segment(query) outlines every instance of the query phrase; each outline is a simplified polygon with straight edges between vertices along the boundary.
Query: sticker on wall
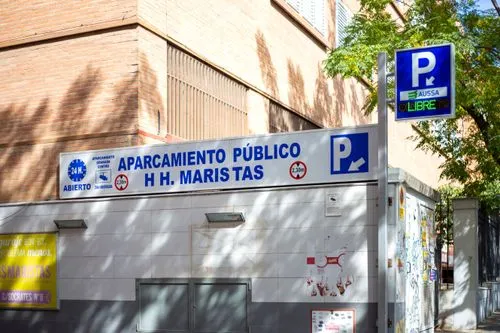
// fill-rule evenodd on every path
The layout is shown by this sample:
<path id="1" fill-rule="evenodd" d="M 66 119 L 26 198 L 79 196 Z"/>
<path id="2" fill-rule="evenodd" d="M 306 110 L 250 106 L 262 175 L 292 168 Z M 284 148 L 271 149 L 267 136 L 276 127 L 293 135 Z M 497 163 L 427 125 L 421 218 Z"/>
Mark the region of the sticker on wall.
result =
<path id="1" fill-rule="evenodd" d="M 424 283 L 427 283 L 429 279 L 429 274 L 430 274 L 428 270 L 426 269 L 425 268 L 422 275 L 422 279 Z"/>
<path id="2" fill-rule="evenodd" d="M 406 332 L 419 332 L 420 328 L 420 319 L 422 299 L 421 280 L 423 257 L 421 239 L 421 231 L 419 222 L 418 203 L 415 197 L 407 195 L 405 199 L 406 209 L 405 237 L 406 259 L 405 294 L 405 328 Z"/>
<path id="3" fill-rule="evenodd" d="M 430 272 L 430 281 L 436 281 L 437 279 L 437 270 L 435 269 L 431 269 Z"/>
<path id="4" fill-rule="evenodd" d="M 403 186 L 400 187 L 399 196 L 399 219 L 400 221 L 404 221 L 405 219 L 405 191 Z"/>
<path id="5" fill-rule="evenodd" d="M 329 217 L 340 216 L 342 215 L 341 207 L 340 202 L 340 193 L 336 192 L 332 192 L 334 193 L 327 193 L 325 199 L 325 216 Z"/>
<path id="6" fill-rule="evenodd" d="M 405 333 L 405 321 L 406 320 L 402 319 L 398 321 L 395 326 L 395 333 Z"/>
<path id="7" fill-rule="evenodd" d="M 343 266 L 347 252 L 347 248 L 345 247 L 338 250 L 336 255 L 326 255 L 322 253 L 318 253 L 314 256 L 310 256 L 306 258 L 306 266 L 307 274 L 305 283 L 307 296 L 316 297 L 340 297 L 347 296 L 348 290 L 352 288 L 354 281 L 353 275 L 343 271 Z"/>
<path id="8" fill-rule="evenodd" d="M 324 309 L 319 310 L 311 310 L 311 333 L 355 333 L 356 322 L 354 309 L 344 310 Z"/>

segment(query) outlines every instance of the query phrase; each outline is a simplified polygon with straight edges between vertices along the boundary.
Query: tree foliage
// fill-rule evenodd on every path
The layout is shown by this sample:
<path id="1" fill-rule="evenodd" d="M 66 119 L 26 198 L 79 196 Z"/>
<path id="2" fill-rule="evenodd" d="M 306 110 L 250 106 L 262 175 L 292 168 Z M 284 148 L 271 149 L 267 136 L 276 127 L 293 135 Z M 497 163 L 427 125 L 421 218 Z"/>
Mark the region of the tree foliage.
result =
<path id="1" fill-rule="evenodd" d="M 445 161 L 441 166 L 441 177 L 463 184 L 464 195 L 477 197 L 490 208 L 498 208 L 500 200 L 500 62 L 500 21 L 496 11 L 479 11 L 474 5 L 474 1 L 456 1 L 416 0 L 405 3 L 398 1 L 405 10 L 405 19 L 392 16 L 387 9 L 391 4 L 391 0 L 361 0 L 361 9 L 353 18 L 352 22 L 347 28 L 347 36 L 342 46 L 330 51 L 325 62 L 325 71 L 330 76 L 353 77 L 368 83 L 368 95 L 364 108 L 365 113 L 371 112 L 376 105 L 376 83 L 373 79 L 376 69 L 377 53 L 387 51 L 390 67 L 393 66 L 394 50 L 453 42 L 456 52 L 456 115 L 454 119 L 415 122 L 412 126 L 415 131 L 413 138 L 421 149 L 441 155 Z M 389 81 L 389 97 L 394 94 Z"/>

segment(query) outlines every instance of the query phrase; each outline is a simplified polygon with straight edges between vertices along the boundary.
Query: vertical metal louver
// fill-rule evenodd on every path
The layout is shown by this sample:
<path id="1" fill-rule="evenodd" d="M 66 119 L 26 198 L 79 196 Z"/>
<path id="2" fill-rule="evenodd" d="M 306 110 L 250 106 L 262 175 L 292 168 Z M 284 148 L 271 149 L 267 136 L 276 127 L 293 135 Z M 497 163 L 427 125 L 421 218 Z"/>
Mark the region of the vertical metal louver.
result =
<path id="1" fill-rule="evenodd" d="M 246 106 L 247 88 L 206 64 L 191 56 L 176 47 L 169 45 L 167 53 L 167 131 L 171 134 L 189 140 L 212 139 L 233 136 L 239 136 L 248 134 L 248 124 Z"/>

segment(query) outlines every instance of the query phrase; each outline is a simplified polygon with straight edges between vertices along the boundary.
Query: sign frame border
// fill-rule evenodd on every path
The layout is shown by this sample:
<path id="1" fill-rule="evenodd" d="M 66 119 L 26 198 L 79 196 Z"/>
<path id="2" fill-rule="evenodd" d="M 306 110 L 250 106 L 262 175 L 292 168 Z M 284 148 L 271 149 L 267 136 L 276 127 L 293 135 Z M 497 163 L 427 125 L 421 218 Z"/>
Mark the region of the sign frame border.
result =
<path id="1" fill-rule="evenodd" d="M 341 307 L 343 308 L 314 308 L 310 309 L 309 319 L 310 333 L 314 333 L 312 322 L 312 316 L 314 311 L 333 312 L 339 312 L 344 311 L 353 313 L 353 333 L 356 333 L 356 309 L 354 308 L 347 308 Z"/>
<path id="2" fill-rule="evenodd" d="M 395 116 L 393 120 L 398 121 L 426 120 L 444 118 L 454 118 L 456 113 L 455 106 L 456 108 L 455 99 L 456 96 L 455 89 L 456 68 L 455 63 L 455 45 L 452 43 L 442 43 L 444 44 L 429 45 L 421 47 L 417 47 L 402 49 L 396 49 L 394 52 L 394 107 Z M 398 118 L 397 103 L 397 96 L 398 92 L 397 79 L 397 56 L 398 52 L 408 51 L 415 50 L 423 50 L 436 47 L 441 47 L 444 46 L 450 46 L 450 114 L 438 115 L 434 115 L 414 117 L 402 118 Z"/>
<path id="3" fill-rule="evenodd" d="M 202 144 L 209 142 L 226 142 L 244 140 L 251 140 L 274 137 L 286 137 L 290 135 L 306 135 L 309 133 L 331 132 L 329 135 L 338 135 L 364 133 L 368 133 L 368 151 L 372 150 L 376 151 L 377 140 L 369 140 L 378 137 L 377 124 L 366 124 L 358 126 L 349 126 L 337 128 L 326 128 L 316 129 L 294 132 L 268 133 L 229 137 L 209 140 L 200 140 L 186 141 L 171 143 L 156 143 L 138 146 L 130 146 L 68 152 L 59 152 L 58 165 L 61 169 L 63 159 L 67 156 L 85 154 L 101 153 L 119 151 L 139 151 L 173 145 L 180 146 Z M 378 162 L 375 157 L 369 167 L 368 173 L 354 173 L 353 179 L 347 179 L 349 173 L 338 175 L 347 178 L 345 179 L 326 180 L 319 182 L 311 182 L 287 184 L 256 185 L 248 186 L 220 187 L 216 186 L 208 188 L 189 188 L 173 191 L 141 191 L 127 192 L 103 193 L 95 195 L 71 196 L 66 197 L 62 195 L 61 186 L 61 171 L 59 172 L 58 199 L 63 200 L 96 199 L 100 198 L 123 197 L 129 197 L 145 195 L 181 194 L 197 192 L 201 192 L 225 190 L 245 190 L 269 188 L 277 188 L 295 186 L 309 186 L 332 183 L 371 182 L 376 182 L 376 174 L 378 167 Z M 300 160 L 305 163 L 303 159 Z"/>

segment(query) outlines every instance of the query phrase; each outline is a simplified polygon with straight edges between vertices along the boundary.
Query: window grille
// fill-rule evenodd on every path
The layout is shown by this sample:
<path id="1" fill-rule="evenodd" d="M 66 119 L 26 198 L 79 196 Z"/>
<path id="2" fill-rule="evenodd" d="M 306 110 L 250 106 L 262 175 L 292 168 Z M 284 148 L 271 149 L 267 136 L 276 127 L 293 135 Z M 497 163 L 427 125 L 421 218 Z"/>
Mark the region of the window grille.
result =
<path id="1" fill-rule="evenodd" d="M 189 140 L 214 139 L 226 137 L 248 135 L 247 107 L 246 105 L 247 88 L 217 70 L 169 44 L 167 54 L 167 133 Z"/>

